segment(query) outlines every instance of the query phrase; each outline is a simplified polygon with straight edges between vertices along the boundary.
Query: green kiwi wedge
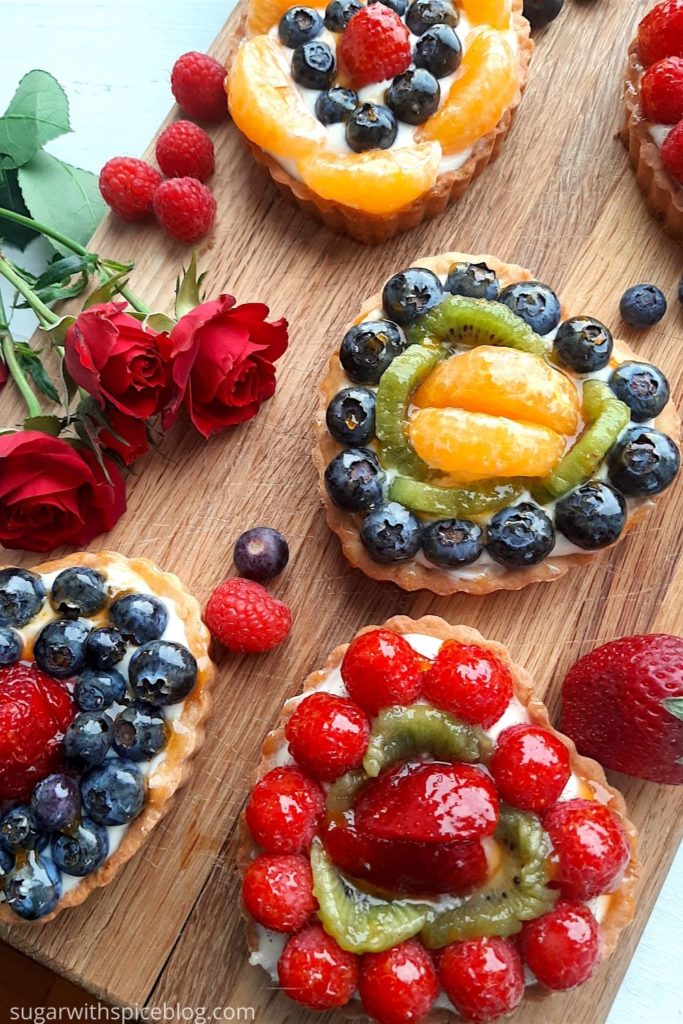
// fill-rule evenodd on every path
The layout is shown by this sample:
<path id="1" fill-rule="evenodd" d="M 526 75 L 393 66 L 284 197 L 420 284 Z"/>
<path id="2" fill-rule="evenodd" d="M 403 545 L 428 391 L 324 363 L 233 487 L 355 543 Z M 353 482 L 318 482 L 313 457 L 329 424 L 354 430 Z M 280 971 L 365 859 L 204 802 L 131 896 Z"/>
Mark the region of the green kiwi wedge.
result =
<path id="1" fill-rule="evenodd" d="M 414 479 L 425 479 L 430 472 L 430 468 L 414 451 L 406 434 L 407 407 L 412 393 L 444 355 L 442 349 L 424 346 L 413 346 L 395 358 L 381 377 L 376 396 L 376 432 L 380 445 L 380 460 L 384 468 L 394 469 Z"/>
<path id="2" fill-rule="evenodd" d="M 504 346 L 531 353 L 547 360 L 549 348 L 540 336 L 504 304 L 493 301 L 457 296 L 452 296 L 426 313 L 412 325 L 406 328 L 406 336 L 411 344 L 429 342 L 440 345 L 473 347 L 480 345 Z"/>
<path id="3" fill-rule="evenodd" d="M 416 480 L 409 477 L 397 476 L 391 482 L 389 488 L 389 498 L 415 511 L 443 517 L 466 518 L 495 511 L 510 504 L 524 492 L 525 486 L 524 482 L 495 480 L 453 488 L 442 487 Z"/>
<path id="4" fill-rule="evenodd" d="M 363 767 L 368 777 L 375 778 L 384 770 L 398 760 L 406 760 L 421 754 L 428 754 L 438 759 L 463 761 L 470 763 L 487 760 L 492 746 L 491 742 L 482 729 L 461 722 L 451 715 L 428 705 L 413 705 L 408 707 L 396 706 L 383 709 L 374 720 L 366 753 L 363 762 Z"/>

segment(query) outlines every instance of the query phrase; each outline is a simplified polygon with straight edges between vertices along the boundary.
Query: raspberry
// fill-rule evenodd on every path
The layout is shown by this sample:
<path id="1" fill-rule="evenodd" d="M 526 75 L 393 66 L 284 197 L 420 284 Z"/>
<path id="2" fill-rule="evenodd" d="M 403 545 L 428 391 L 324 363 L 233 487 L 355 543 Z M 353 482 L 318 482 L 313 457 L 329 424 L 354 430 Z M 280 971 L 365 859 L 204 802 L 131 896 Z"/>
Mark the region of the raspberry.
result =
<path id="1" fill-rule="evenodd" d="M 28 800 L 36 783 L 62 767 L 62 743 L 65 731 L 75 716 L 74 704 L 66 688 L 50 676 L 38 669 L 36 664 L 20 663 L 0 669 L 0 800 Z"/>
<path id="2" fill-rule="evenodd" d="M 499 736 L 489 768 L 498 788 L 500 797 L 506 802 L 524 810 L 539 811 L 546 809 L 557 801 L 566 785 L 570 775 L 569 751 L 561 740 L 546 729 L 537 726 L 520 724 L 503 730 Z"/>
<path id="3" fill-rule="evenodd" d="M 100 193 L 107 204 L 114 212 L 127 221 L 137 221 L 145 219 L 152 213 L 155 192 L 162 180 L 161 174 L 145 161 L 130 157 L 115 157 L 107 162 L 100 172 L 99 181 Z"/>
<path id="4" fill-rule="evenodd" d="M 365 955 L 362 961 L 359 984 L 359 991 L 362 1004 L 368 1015 L 381 1024 L 405 1024 L 422 1020 L 430 1010 L 439 992 L 438 980 L 432 959 L 424 948 L 414 939 L 379 953 Z"/>
<path id="5" fill-rule="evenodd" d="M 341 666 L 341 675 L 351 698 L 369 714 L 376 715 L 382 708 L 393 705 L 409 705 L 419 697 L 422 686 L 425 662 L 401 635 L 382 629 L 377 629 L 358 636 L 350 644 L 344 656 Z"/>
<path id="6" fill-rule="evenodd" d="M 322 692 L 317 692 L 304 699 L 298 706 L 288 721 L 285 730 L 291 754 L 303 767 L 319 778 L 330 782 L 351 769 L 360 767 L 367 747 L 369 735 L 369 723 L 361 709 L 349 699 Z"/>
<path id="7" fill-rule="evenodd" d="M 409 32 L 399 15 L 381 2 L 360 9 L 350 20 L 344 33 L 340 47 L 341 58 L 356 86 L 363 86 L 393 78 L 407 69 L 412 59 Z"/>
<path id="8" fill-rule="evenodd" d="M 274 768 L 259 780 L 252 791 L 245 813 L 246 821 L 256 843 L 268 852 L 285 853 L 296 853 L 309 848 L 324 810 L 324 795 L 316 783 L 295 766 Z"/>
<path id="9" fill-rule="evenodd" d="M 668 124 L 676 124 L 683 116 L 683 57 L 667 57 L 652 65 L 645 73 L 641 81 L 641 103 L 643 112 L 646 118 L 655 123 Z"/>
<path id="10" fill-rule="evenodd" d="M 216 210 L 216 202 L 209 188 L 190 176 L 168 180 L 159 185 L 154 195 L 153 209 L 159 223 L 170 236 L 187 243 L 195 243 L 211 231 L 215 222 Z"/>
<path id="11" fill-rule="evenodd" d="M 585 904 L 560 901 L 551 912 L 523 925 L 520 940 L 522 956 L 540 983 L 552 989 L 565 990 L 581 984 L 588 980 L 594 972 L 599 959 L 599 931 L 597 922 Z"/>
<path id="12" fill-rule="evenodd" d="M 320 925 L 314 925 L 290 938 L 278 962 L 278 974 L 280 985 L 292 999 L 316 1010 L 341 1007 L 351 1000 L 357 986 L 359 972 L 358 957 L 341 949 L 334 939 L 326 934 Z"/>
<path id="13" fill-rule="evenodd" d="M 271 596 L 262 585 L 237 577 L 224 581 L 213 592 L 204 610 L 204 620 L 211 633 L 230 650 L 253 653 L 265 652 L 280 644 L 289 634 L 291 627 L 291 613 L 287 605 Z"/>
<path id="14" fill-rule="evenodd" d="M 211 56 L 195 51 L 191 51 L 178 58 L 173 67 L 171 77 L 171 86 L 174 97 L 186 114 L 201 121 L 216 122 L 224 120 L 227 116 L 227 102 L 225 88 L 226 71 L 222 64 Z"/>
<path id="15" fill-rule="evenodd" d="M 622 826 L 607 806 L 592 800 L 574 799 L 556 804 L 543 816 L 542 823 L 549 835 L 553 846 L 553 858 L 557 872 L 556 881 L 563 896 L 571 899 L 588 900 L 614 888 L 619 882 L 630 857 L 630 842 Z"/>
<path id="16" fill-rule="evenodd" d="M 477 1023 L 492 1021 L 512 1011 L 520 1002 L 524 993 L 525 984 L 523 964 L 514 943 L 501 938 L 479 938 L 468 941 L 456 942 L 443 949 L 439 963 L 439 977 L 446 994 L 462 1016 Z"/>
<path id="17" fill-rule="evenodd" d="M 156 158 L 163 173 L 170 177 L 189 177 L 204 181 L 214 172 L 214 147 L 210 138 L 200 127 L 189 121 L 181 120 L 170 125 L 161 133 L 156 143 Z"/>
<path id="18" fill-rule="evenodd" d="M 680 121 L 669 133 L 663 143 L 660 151 L 663 164 L 668 173 L 680 184 L 683 184 L 683 121 Z"/>
<path id="19" fill-rule="evenodd" d="M 646 67 L 667 56 L 683 56 L 683 0 L 665 0 L 650 11 L 640 22 L 638 33 L 639 52 L 642 63 Z"/>
<path id="20" fill-rule="evenodd" d="M 285 855 L 263 854 L 251 862 L 245 874 L 243 884 L 243 898 L 247 911 L 262 926 L 280 932 L 291 932 L 301 930 L 318 905 L 313 893 L 313 879 L 309 861 L 301 855 Z"/>
<path id="21" fill-rule="evenodd" d="M 447 642 L 441 647 L 424 680 L 424 696 L 439 708 L 453 714 L 464 721 L 487 728 L 500 718 L 510 702 L 513 692 L 512 677 L 507 667 L 489 651 L 475 645 Z"/>

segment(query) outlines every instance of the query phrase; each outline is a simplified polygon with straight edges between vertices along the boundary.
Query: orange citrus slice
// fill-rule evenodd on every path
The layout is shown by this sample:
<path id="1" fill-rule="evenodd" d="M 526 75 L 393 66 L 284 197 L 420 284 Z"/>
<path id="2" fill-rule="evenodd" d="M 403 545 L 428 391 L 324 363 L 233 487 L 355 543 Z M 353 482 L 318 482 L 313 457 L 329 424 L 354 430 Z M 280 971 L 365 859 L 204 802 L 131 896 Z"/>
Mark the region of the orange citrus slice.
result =
<path id="1" fill-rule="evenodd" d="M 248 7 L 247 23 L 246 24 L 247 36 L 252 36 L 260 34 L 266 34 L 273 26 L 279 22 L 282 16 L 292 5 L 291 0 L 250 0 Z"/>
<path id="2" fill-rule="evenodd" d="M 473 26 L 486 25 L 501 30 L 509 28 L 511 15 L 511 0 L 458 0 L 458 5 Z"/>

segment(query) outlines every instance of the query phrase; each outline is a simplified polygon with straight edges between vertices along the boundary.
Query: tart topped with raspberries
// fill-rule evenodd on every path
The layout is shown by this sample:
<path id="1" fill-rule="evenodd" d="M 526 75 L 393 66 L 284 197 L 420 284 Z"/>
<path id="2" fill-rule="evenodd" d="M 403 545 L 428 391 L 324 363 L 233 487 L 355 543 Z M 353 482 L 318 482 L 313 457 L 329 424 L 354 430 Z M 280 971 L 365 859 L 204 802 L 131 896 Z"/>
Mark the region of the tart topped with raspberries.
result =
<path id="1" fill-rule="evenodd" d="M 200 608 L 174 575 L 164 573 L 146 559 L 128 559 L 114 552 L 80 553 L 28 570 L 12 567 L 0 569 L 0 921 L 45 923 L 65 908 L 79 905 L 95 888 L 108 884 L 123 864 L 133 856 L 166 811 L 174 792 L 187 780 L 191 758 L 203 739 L 202 723 L 208 711 L 213 668 L 208 655 L 208 633 L 201 620 Z"/>
<path id="2" fill-rule="evenodd" d="M 333 653 L 324 668 L 308 677 L 302 695 L 286 702 L 279 726 L 264 740 L 262 764 L 244 813 L 243 893 L 252 963 L 262 966 L 292 999 L 317 1010 L 337 1008 L 359 998 L 365 1013 L 381 1024 L 437 1020 L 453 1020 L 455 1011 L 469 1021 L 490 1021 L 510 1012 L 525 998 L 537 998 L 584 983 L 613 950 L 620 931 L 632 918 L 637 868 L 634 831 L 619 793 L 608 785 L 598 763 L 578 755 L 572 742 L 551 728 L 544 705 L 532 699 L 530 679 L 501 645 L 485 640 L 477 631 L 430 617 L 417 620 L 397 616 L 379 628 L 369 627 Z"/>
<path id="3" fill-rule="evenodd" d="M 679 419 L 671 401 L 667 378 L 657 367 L 643 362 L 600 321 L 589 315 L 568 316 L 554 291 L 520 267 L 486 256 L 449 253 L 421 260 L 387 280 L 381 293 L 367 300 L 333 355 L 321 391 L 315 454 L 328 523 L 339 536 L 348 561 L 375 579 L 391 580 L 407 590 L 425 588 L 444 595 L 460 591 L 481 594 L 554 579 L 616 541 L 646 513 L 654 498 L 671 484 L 679 469 Z"/>
<path id="4" fill-rule="evenodd" d="M 532 46 L 521 0 L 374 0 L 331 0 L 326 7 L 291 6 L 290 0 L 250 0 L 228 64 L 228 100 L 231 116 L 258 160 L 266 166 L 276 182 L 314 216 L 364 242 L 378 242 L 443 211 L 449 201 L 460 196 L 502 146 L 525 83 Z"/>

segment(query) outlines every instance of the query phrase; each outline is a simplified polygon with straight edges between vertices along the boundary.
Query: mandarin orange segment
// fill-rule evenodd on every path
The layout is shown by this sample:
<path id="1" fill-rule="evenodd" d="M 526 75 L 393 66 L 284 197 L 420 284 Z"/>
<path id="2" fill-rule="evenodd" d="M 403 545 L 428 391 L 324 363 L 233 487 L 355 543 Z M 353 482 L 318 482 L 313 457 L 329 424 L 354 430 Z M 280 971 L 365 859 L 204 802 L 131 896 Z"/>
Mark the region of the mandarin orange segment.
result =
<path id="1" fill-rule="evenodd" d="M 414 404 L 421 407 L 453 407 L 516 419 L 547 426 L 562 434 L 573 435 L 579 424 L 579 399 L 576 387 L 566 376 L 535 355 L 512 349 L 482 345 L 440 362 L 412 397 Z"/>
<path id="2" fill-rule="evenodd" d="M 278 43 L 272 37 L 261 35 L 243 42 L 238 51 L 230 72 L 228 82 L 228 105 L 235 124 L 252 142 L 280 157 L 297 159 L 324 143 L 326 133 L 321 123 L 309 113 L 290 79 L 288 70 Z"/>
<path id="3" fill-rule="evenodd" d="M 339 153 L 323 150 L 309 154 L 299 162 L 298 168 L 304 183 L 318 195 L 368 213 L 383 215 L 394 213 L 412 202 L 431 188 L 436 180 L 441 156 L 441 148 L 438 143 L 430 142 L 407 148 L 368 151 L 361 153 Z"/>
<path id="4" fill-rule="evenodd" d="M 416 452 L 431 468 L 447 473 L 460 480 L 488 479 L 495 477 L 543 477 L 560 461 L 565 449 L 565 439 L 554 431 L 542 425 L 516 421 L 503 417 L 457 409 L 424 408 L 416 412 L 409 423 L 409 438 Z"/>
<path id="5" fill-rule="evenodd" d="M 292 5 L 291 0 L 249 0 L 246 28 L 247 37 L 261 34 L 265 34 L 275 25 L 279 22 L 282 16 Z"/>
<path id="6" fill-rule="evenodd" d="M 452 83 L 446 102 L 418 131 L 416 137 L 419 141 L 438 140 L 447 154 L 465 149 L 493 130 L 507 109 L 516 99 L 519 89 L 515 55 L 504 34 L 484 27 L 468 34 L 466 48 L 459 74 Z"/>
<path id="7" fill-rule="evenodd" d="M 486 25 L 496 29 L 503 30 L 509 27 L 511 14 L 511 0 L 458 0 L 458 5 L 473 26 Z"/>

